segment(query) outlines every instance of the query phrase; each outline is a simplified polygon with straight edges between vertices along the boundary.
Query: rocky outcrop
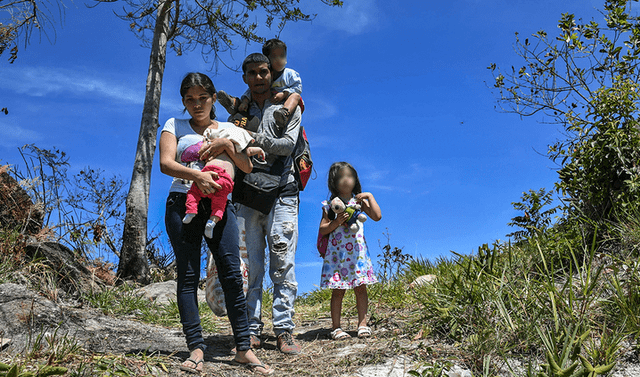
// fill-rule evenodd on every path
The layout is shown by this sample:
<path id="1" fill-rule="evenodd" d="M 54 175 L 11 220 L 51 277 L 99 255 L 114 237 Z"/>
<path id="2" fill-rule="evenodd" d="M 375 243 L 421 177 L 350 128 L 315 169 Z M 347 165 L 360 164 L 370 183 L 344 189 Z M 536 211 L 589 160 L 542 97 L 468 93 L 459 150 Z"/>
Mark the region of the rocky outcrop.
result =
<path id="1" fill-rule="evenodd" d="M 36 234 L 42 229 L 43 219 L 44 218 L 42 210 L 38 205 L 34 204 L 28 194 L 19 184 L 16 180 L 7 173 L 8 167 L 4 166 L 0 168 L 0 227 L 4 229 L 17 229 L 21 232 L 31 235 Z"/>
<path id="2" fill-rule="evenodd" d="M 433 282 L 437 279 L 436 275 L 423 275 L 418 277 L 409 285 L 410 290 L 411 289 L 416 288 L 422 286 L 426 284 L 429 284 Z"/>
<path id="3" fill-rule="evenodd" d="M 136 292 L 153 302 L 160 305 L 164 305 L 168 304 L 172 301 L 176 302 L 177 282 L 174 280 L 171 280 L 163 282 L 155 283 L 137 289 Z M 206 302 L 206 295 L 204 289 L 198 289 L 198 302 Z"/>
<path id="4" fill-rule="evenodd" d="M 78 261 L 78 256 L 71 250 L 67 247 L 59 243 L 53 242 L 32 242 L 26 245 L 25 251 L 26 255 L 33 260 L 39 260 L 53 269 L 57 274 L 56 279 L 62 289 L 72 296 L 77 297 L 83 292 L 95 291 L 101 289 L 102 285 L 101 280 L 94 275 L 87 267 Z"/>
<path id="5" fill-rule="evenodd" d="M 10 353 L 20 352 L 29 342 L 39 335 L 47 334 L 51 337 L 55 333 L 59 341 L 64 337 L 73 338 L 86 349 L 93 352 L 135 353 L 146 350 L 150 352 L 156 351 L 169 354 L 177 350 L 185 349 L 184 337 L 179 329 L 168 329 L 131 320 L 107 316 L 95 309 L 61 305 L 43 297 L 35 292 L 17 284 L 6 283 L 0 285 L 0 338 L 13 340 L 8 346 Z"/>

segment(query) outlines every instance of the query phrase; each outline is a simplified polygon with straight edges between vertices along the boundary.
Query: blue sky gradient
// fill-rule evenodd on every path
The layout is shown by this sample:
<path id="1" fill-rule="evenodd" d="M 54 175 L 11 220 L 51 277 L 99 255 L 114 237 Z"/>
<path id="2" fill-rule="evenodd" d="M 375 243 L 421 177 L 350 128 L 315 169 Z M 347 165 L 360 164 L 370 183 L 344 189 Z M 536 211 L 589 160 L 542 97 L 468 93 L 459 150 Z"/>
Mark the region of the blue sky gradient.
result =
<path id="1" fill-rule="evenodd" d="M 289 45 L 288 66 L 301 73 L 306 110 L 302 119 L 310 140 L 317 177 L 301 195 L 297 273 L 301 292 L 309 292 L 319 283 L 321 263 L 314 246 L 321 214 L 320 202 L 328 197 L 327 174 L 331 162 L 347 160 L 357 168 L 364 190 L 375 194 L 384 215 L 380 222 L 367 221 L 365 228 L 370 252 L 376 261 L 387 228 L 392 246 L 402 247 L 407 254 L 430 259 L 450 253 L 473 253 L 479 245 L 505 238 L 513 230 L 506 225 L 517 214 L 510 205 L 529 189 L 552 188 L 556 179 L 555 166 L 545 155 L 547 146 L 562 136 L 557 125 L 545 124 L 542 116 L 524 119 L 497 111 L 489 65 L 495 63 L 504 68 L 523 65 L 513 49 L 515 31 L 526 37 L 543 28 L 554 36 L 561 13 L 570 12 L 580 18 L 602 22 L 600 1 L 454 0 L 450 2 L 347 0 L 342 8 L 329 8 L 318 1 L 302 0 L 301 8 L 319 15 L 312 21 L 288 25 L 279 37 Z M 22 44 L 15 64 L 8 64 L 6 54 L 0 61 L 0 107 L 9 107 L 9 115 L 0 115 L 0 164 L 21 164 L 17 147 L 31 142 L 42 148 L 58 147 L 70 156 L 70 174 L 90 165 L 129 180 L 137 142 L 150 51 L 129 31 L 129 25 L 112 14 L 125 3 L 103 4 L 91 10 L 79 1 L 66 4 L 64 25 L 49 35 L 53 43 L 36 35 L 26 50 Z M 166 67 L 160 113 L 161 124 L 171 117 L 183 116 L 178 84 L 187 72 L 198 71 L 210 74 L 217 88 L 239 96 L 246 88 L 240 74 L 220 66 L 217 76 L 196 50 L 179 57 L 170 51 Z M 160 173 L 156 153 L 151 184 L 149 227 L 163 230 L 164 203 L 171 178 Z M 238 67 L 245 55 L 261 50 L 260 44 L 243 45 L 225 57 L 227 62 Z M 218 119 L 223 121 L 227 114 L 218 104 Z"/>

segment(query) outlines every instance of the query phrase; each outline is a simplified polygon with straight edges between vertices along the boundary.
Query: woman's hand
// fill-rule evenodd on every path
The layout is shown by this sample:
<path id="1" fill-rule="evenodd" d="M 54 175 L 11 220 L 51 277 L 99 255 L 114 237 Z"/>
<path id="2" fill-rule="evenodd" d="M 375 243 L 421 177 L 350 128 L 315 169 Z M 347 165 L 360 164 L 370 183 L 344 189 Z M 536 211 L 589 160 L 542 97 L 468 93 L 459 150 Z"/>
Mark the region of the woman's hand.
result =
<path id="1" fill-rule="evenodd" d="M 218 190 L 222 187 L 214 180 L 218 179 L 218 173 L 211 171 L 207 171 L 203 172 L 201 171 L 198 175 L 196 180 L 194 181 L 203 194 L 206 195 L 213 194 Z"/>
<path id="2" fill-rule="evenodd" d="M 232 142 L 229 139 L 218 138 L 211 141 L 204 142 L 201 147 L 199 151 L 199 155 L 201 160 L 207 161 L 215 158 L 221 154 L 225 152 L 225 148 L 233 148 Z"/>

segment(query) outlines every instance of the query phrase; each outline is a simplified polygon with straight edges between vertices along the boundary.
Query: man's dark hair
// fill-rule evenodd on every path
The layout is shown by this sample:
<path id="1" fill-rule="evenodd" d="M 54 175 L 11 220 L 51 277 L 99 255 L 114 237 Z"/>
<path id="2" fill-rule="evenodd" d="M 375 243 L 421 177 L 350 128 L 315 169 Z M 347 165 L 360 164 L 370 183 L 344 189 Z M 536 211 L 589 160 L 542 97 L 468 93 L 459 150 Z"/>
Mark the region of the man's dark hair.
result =
<path id="1" fill-rule="evenodd" d="M 266 63 L 270 69 L 270 62 L 268 58 L 264 55 L 260 53 L 252 53 L 245 58 L 242 64 L 242 68 L 243 74 L 246 74 L 246 69 L 247 65 L 254 63 Z"/>
<path id="2" fill-rule="evenodd" d="M 286 44 L 282 41 L 276 38 L 268 40 L 263 46 L 262 49 L 262 53 L 266 56 L 268 57 L 274 49 L 278 48 L 282 48 L 286 56 L 287 52 L 287 48 Z"/>

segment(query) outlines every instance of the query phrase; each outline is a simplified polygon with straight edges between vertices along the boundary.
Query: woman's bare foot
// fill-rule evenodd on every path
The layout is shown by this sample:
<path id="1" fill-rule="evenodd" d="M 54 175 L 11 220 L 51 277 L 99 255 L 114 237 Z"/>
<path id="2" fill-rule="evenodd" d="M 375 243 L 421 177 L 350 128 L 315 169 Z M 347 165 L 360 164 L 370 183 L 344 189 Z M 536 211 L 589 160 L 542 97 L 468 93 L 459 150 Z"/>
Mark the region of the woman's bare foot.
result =
<path id="1" fill-rule="evenodd" d="M 181 364 L 180 368 L 181 370 L 196 374 L 200 374 L 203 370 L 203 357 L 204 357 L 202 349 L 199 348 L 194 350 L 190 353 L 190 357 L 184 362 Z"/>
<path id="2" fill-rule="evenodd" d="M 273 369 L 267 365 L 262 363 L 250 348 L 249 350 L 245 351 L 238 351 L 234 359 L 234 361 L 241 364 L 246 366 L 256 374 L 263 375 L 270 375 L 274 373 Z"/>

